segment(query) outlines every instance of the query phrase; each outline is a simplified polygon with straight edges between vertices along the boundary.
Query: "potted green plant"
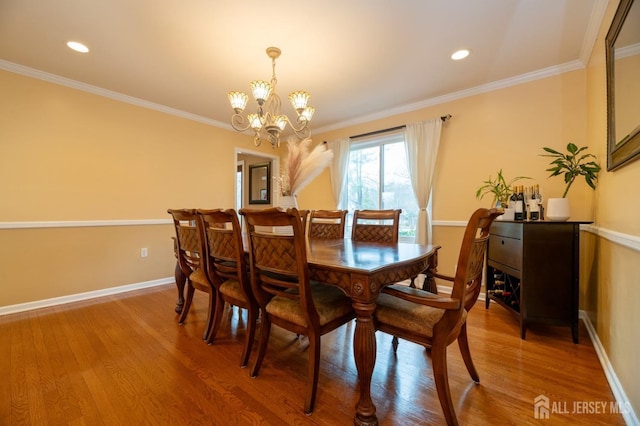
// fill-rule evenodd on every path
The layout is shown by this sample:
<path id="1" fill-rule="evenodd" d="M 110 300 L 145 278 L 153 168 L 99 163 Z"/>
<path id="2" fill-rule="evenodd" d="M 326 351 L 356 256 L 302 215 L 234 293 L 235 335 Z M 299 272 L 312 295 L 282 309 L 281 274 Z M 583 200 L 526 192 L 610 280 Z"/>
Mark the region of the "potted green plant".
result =
<path id="1" fill-rule="evenodd" d="M 522 179 L 529 179 L 529 177 L 521 176 L 512 179 L 507 182 L 502 173 L 502 169 L 500 169 L 495 179 L 490 175 L 488 179 L 482 182 L 484 184 L 476 190 L 476 198 L 480 200 L 486 195 L 490 194 L 493 195 L 492 208 L 493 206 L 507 208 L 508 206 L 509 198 L 512 193 L 512 188 L 514 183 Z"/>
<path id="2" fill-rule="evenodd" d="M 586 183 L 595 191 L 598 175 L 602 167 L 597 163 L 595 155 L 584 152 L 589 148 L 585 146 L 579 148 L 574 143 L 570 142 L 566 147 L 567 152 L 563 153 L 548 147 L 542 147 L 546 154 L 541 154 L 541 156 L 553 158 L 547 171 L 551 173 L 549 177 L 564 175 L 565 189 L 561 198 L 549 198 L 547 202 L 547 218 L 551 220 L 561 221 L 569 219 L 570 214 L 568 201 L 566 197 L 570 188 L 578 176 L 584 176 Z"/>

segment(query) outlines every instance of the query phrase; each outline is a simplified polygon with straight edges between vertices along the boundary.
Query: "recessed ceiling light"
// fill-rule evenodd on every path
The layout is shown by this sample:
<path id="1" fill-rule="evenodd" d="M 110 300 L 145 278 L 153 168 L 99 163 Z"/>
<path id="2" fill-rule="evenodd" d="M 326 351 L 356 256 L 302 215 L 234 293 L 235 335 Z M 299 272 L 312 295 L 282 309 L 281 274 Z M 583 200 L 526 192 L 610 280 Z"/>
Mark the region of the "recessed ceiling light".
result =
<path id="1" fill-rule="evenodd" d="M 68 43 L 67 41 L 67 46 L 73 50 L 81 53 L 85 53 L 89 52 L 89 48 L 83 44 L 78 42 L 73 41 L 69 41 Z"/>
<path id="2" fill-rule="evenodd" d="M 455 52 L 451 55 L 451 59 L 456 60 L 460 60 L 465 58 L 470 55 L 470 51 L 466 49 L 462 49 Z"/>

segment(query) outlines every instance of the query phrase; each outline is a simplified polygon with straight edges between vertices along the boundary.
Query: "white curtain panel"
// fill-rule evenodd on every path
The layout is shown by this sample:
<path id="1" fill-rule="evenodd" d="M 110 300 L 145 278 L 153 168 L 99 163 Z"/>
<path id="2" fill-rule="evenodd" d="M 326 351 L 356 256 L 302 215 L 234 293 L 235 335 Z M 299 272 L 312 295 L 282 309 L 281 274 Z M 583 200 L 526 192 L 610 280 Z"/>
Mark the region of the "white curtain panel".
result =
<path id="1" fill-rule="evenodd" d="M 432 223 L 430 209 L 433 175 L 435 168 L 440 139 L 442 121 L 440 117 L 413 124 L 407 124 L 405 129 L 406 151 L 407 159 L 413 190 L 419 206 L 418 222 L 416 233 L 416 242 L 422 244 L 432 244 Z"/>
<path id="2" fill-rule="evenodd" d="M 348 164 L 350 148 L 350 138 L 345 138 L 326 142 L 329 149 L 333 150 L 333 159 L 330 165 L 330 172 L 331 184 L 336 203 L 336 208 L 340 208 L 340 203 L 342 199 L 342 193 L 344 189 L 346 180 L 346 172 Z"/>

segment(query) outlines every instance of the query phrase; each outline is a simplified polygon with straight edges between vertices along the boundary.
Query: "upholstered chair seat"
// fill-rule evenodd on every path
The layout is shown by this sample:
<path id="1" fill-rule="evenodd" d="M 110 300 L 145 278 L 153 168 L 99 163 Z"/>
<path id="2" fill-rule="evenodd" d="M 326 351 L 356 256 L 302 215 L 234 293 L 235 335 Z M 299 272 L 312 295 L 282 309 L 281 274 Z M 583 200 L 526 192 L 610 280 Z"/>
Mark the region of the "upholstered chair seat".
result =
<path id="1" fill-rule="evenodd" d="M 323 326 L 339 318 L 341 318 L 353 312 L 352 303 L 350 299 L 346 297 L 340 289 L 321 284 L 312 282 L 311 286 L 313 302 L 317 311 L 320 326 Z M 274 296 L 266 306 L 267 313 L 304 327 L 309 327 L 305 314 L 298 300 L 278 296 Z"/>

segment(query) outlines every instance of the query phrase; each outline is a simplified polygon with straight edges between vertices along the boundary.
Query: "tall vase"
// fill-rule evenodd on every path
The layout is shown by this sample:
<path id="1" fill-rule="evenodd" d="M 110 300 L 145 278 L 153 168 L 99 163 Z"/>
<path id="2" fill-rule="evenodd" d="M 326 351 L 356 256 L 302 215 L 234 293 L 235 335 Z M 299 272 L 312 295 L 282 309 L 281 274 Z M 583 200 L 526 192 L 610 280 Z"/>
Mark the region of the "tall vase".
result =
<path id="1" fill-rule="evenodd" d="M 282 208 L 282 209 L 297 208 L 297 200 L 295 195 L 291 195 L 287 196 L 281 195 L 278 203 L 278 207 Z M 280 226 L 274 228 L 274 233 L 279 234 L 293 235 L 293 229 L 289 226 Z"/>
<path id="2" fill-rule="evenodd" d="M 297 199 L 295 195 L 290 195 L 286 196 L 282 195 L 284 196 L 280 196 L 278 207 L 280 207 L 284 209 L 293 208 L 297 208 Z"/>

